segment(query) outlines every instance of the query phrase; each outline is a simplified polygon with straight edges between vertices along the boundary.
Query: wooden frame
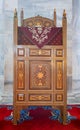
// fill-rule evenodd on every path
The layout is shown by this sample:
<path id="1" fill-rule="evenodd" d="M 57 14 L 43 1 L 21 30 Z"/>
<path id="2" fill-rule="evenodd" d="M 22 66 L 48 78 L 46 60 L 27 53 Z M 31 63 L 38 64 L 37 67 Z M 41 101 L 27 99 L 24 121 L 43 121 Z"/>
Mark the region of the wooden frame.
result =
<path id="1" fill-rule="evenodd" d="M 50 45 L 46 45 L 41 49 L 40 49 L 34 45 L 18 45 L 18 29 L 18 21 L 17 12 L 15 8 L 14 17 L 14 82 L 13 103 L 14 107 L 13 118 L 13 123 L 17 125 L 17 121 L 20 117 L 20 110 L 27 107 L 32 105 L 39 106 L 47 106 L 51 105 L 53 107 L 58 107 L 61 111 L 61 115 L 63 119 L 63 124 L 66 124 L 66 116 L 67 112 L 66 108 L 67 102 L 67 81 L 66 83 L 67 77 L 67 47 L 66 49 L 67 43 L 67 21 L 65 9 L 63 12 L 62 25 L 62 37 L 63 45 L 58 46 L 54 45 L 48 46 Z M 47 61 L 51 63 L 50 64 L 54 67 L 51 67 L 51 89 L 47 91 L 46 88 L 44 91 L 42 90 L 34 92 L 33 90 L 30 90 L 29 85 L 29 78 L 30 74 L 28 70 L 30 69 L 29 63 L 31 62 L 29 61 L 35 61 L 35 59 L 38 60 L 38 55 L 40 61 L 45 61 L 46 66 L 47 65 Z M 39 16 L 37 16 L 30 18 L 24 19 L 24 13 L 22 9 L 21 14 L 21 26 L 37 26 L 39 25 L 45 27 L 56 27 L 56 10 L 54 10 L 54 20 L 53 20 Z M 17 72 L 19 69 L 19 68 L 17 69 L 17 62 L 21 60 L 22 62 L 23 60 L 23 64 L 25 64 L 25 67 L 23 71 L 25 72 L 25 76 L 23 78 L 25 82 L 25 86 L 23 90 L 17 88 L 17 81 L 18 75 L 17 77 Z M 62 84 L 63 87 L 58 89 L 56 84 Z M 21 50 L 21 54 L 19 56 L 19 49 Z M 44 53 L 46 52 L 47 52 L 45 57 Z M 31 51 L 30 53 L 28 52 Z M 45 52 L 43 53 L 41 52 Z M 40 54 L 42 55 L 39 55 Z"/>

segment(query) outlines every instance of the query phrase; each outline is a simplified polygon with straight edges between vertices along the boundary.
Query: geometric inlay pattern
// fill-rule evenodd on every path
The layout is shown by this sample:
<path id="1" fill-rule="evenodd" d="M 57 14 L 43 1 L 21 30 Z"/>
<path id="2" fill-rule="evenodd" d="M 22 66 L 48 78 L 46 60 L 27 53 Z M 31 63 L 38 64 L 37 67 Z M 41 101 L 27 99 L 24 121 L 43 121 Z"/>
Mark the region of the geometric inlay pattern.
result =
<path id="1" fill-rule="evenodd" d="M 50 67 L 50 62 L 47 61 L 47 62 L 40 61 L 42 62 L 38 61 L 40 62 L 37 61 L 35 62 L 31 62 L 30 67 L 30 89 L 50 89 L 50 82 L 51 84 L 50 79 L 51 81 L 50 76 L 50 69 L 51 65 Z"/>
<path id="2" fill-rule="evenodd" d="M 56 89 L 59 90 L 63 89 L 63 61 L 61 60 L 57 61 L 56 62 Z"/>
<path id="3" fill-rule="evenodd" d="M 56 94 L 56 101 L 63 101 L 63 94 Z"/>
<path id="4" fill-rule="evenodd" d="M 17 100 L 20 101 L 24 101 L 25 99 L 25 95 L 23 94 L 17 94 Z"/>
<path id="5" fill-rule="evenodd" d="M 21 60 L 17 62 L 17 89 L 21 89 L 21 90 L 25 88 L 25 66 L 24 61 L 21 61 Z"/>

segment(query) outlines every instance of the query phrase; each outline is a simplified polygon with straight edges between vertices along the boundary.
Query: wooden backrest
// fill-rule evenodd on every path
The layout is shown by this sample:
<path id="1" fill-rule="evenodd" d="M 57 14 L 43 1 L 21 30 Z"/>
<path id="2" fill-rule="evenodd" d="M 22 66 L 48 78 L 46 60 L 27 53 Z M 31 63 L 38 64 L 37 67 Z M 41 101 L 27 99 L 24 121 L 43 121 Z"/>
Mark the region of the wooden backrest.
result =
<path id="1" fill-rule="evenodd" d="M 34 17 L 24 19 L 24 13 L 22 9 L 21 14 L 21 26 L 26 27 L 27 26 L 38 27 L 36 26 L 40 27 L 38 26 L 45 27 L 56 27 L 57 29 L 56 24 L 56 11 L 54 8 L 54 19 L 53 20 L 51 19 L 40 16 L 39 15 Z M 67 19 L 65 10 L 63 11 L 62 24 L 62 37 L 63 45 L 66 49 L 67 37 Z M 18 45 L 18 22 L 17 11 L 15 8 L 14 15 L 14 28 L 13 26 L 14 30 L 14 35 L 13 33 L 14 37 L 14 45 Z"/>

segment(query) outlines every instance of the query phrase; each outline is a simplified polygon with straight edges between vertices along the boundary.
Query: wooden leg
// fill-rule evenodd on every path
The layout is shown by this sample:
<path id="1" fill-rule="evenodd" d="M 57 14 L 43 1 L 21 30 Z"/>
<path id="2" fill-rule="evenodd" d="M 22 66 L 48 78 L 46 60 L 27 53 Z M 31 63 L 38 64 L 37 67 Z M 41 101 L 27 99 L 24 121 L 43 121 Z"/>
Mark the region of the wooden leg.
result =
<path id="1" fill-rule="evenodd" d="M 60 106 L 61 116 L 61 117 L 63 121 L 63 125 L 66 125 L 67 123 L 67 110 L 66 106 L 62 106 L 61 108 Z"/>
<path id="2" fill-rule="evenodd" d="M 65 105 L 63 108 L 63 124 L 66 125 L 67 125 L 67 109 Z"/>
<path id="3" fill-rule="evenodd" d="M 17 125 L 17 108 L 15 107 L 13 111 L 13 124 L 16 125 Z"/>
<path id="4" fill-rule="evenodd" d="M 27 107 L 23 106 L 14 106 L 13 115 L 13 124 L 16 125 L 17 125 L 18 120 L 19 122 L 20 116 L 20 111 L 25 108 Z"/>

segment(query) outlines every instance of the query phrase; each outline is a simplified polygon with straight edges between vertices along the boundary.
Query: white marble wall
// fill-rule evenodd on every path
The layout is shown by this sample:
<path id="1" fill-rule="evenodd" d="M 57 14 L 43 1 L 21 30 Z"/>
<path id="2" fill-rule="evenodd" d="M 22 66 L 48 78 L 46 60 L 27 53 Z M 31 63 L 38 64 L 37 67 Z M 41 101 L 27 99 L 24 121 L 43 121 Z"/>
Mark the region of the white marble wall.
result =
<path id="1" fill-rule="evenodd" d="M 13 94 L 13 83 L 12 85 L 13 81 L 13 17 L 14 9 L 17 8 L 18 10 L 18 0 L 10 1 L 12 0 L 0 0 L 0 104 L 5 104 L 9 103 L 12 104 L 13 100 L 12 96 Z"/>
<path id="2" fill-rule="evenodd" d="M 56 8 L 57 16 L 57 25 L 60 26 L 62 25 L 62 17 L 63 9 L 66 9 L 67 15 L 68 24 L 68 28 L 67 35 L 68 35 L 67 42 L 67 73 L 68 99 L 68 103 L 80 103 L 80 63 L 79 58 L 80 60 L 80 53 L 79 55 L 80 49 L 79 40 L 80 40 L 79 36 L 80 32 L 80 16 L 79 14 L 80 0 L 57 0 L 28 0 L 30 1 L 22 0 L 13 0 L 15 1 L 7 0 L 0 0 L 0 42 L 0 84 L 0 100 L 1 104 L 3 103 L 7 104 L 12 104 L 13 102 L 13 13 L 15 8 L 17 8 L 18 12 L 18 17 L 20 22 L 20 17 L 19 19 L 20 13 L 22 7 L 24 11 L 24 17 L 26 18 L 31 17 L 36 15 L 40 15 L 46 17 L 53 18 L 53 9 Z"/>
<path id="3" fill-rule="evenodd" d="M 72 101 L 76 103 L 80 103 L 80 9 L 79 11 L 80 7 L 80 0 L 73 0 L 73 6 L 72 11 L 73 15 L 72 19 L 73 17 L 72 22 L 72 26 L 73 24 L 72 29 L 73 30 L 72 37 L 72 92 L 71 93 L 72 97 Z"/>

